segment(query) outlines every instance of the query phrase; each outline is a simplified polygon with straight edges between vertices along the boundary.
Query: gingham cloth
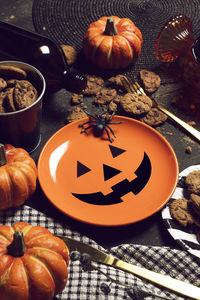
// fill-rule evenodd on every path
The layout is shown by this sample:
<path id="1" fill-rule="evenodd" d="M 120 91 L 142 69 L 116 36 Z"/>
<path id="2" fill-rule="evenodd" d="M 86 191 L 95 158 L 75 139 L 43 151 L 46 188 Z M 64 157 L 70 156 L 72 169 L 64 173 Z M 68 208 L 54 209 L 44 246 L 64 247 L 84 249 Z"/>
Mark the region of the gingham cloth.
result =
<path id="1" fill-rule="evenodd" d="M 48 228 L 53 234 L 60 235 L 65 235 L 90 244 L 96 247 L 112 254 L 130 263 L 138 265 L 163 274 L 169 275 L 177 279 L 183 280 L 194 284 L 200 287 L 200 277 L 199 266 L 200 260 L 187 252 L 166 247 L 160 247 L 124 244 L 113 248 L 107 251 L 92 240 L 85 236 L 81 235 L 77 232 L 73 232 L 66 224 L 63 224 L 27 206 L 24 206 L 19 209 L 11 209 L 4 212 L 0 212 L 0 224 L 6 224 L 11 225 L 16 222 L 21 221 L 27 222 L 34 226 L 38 225 Z M 102 283 L 108 281 L 105 275 L 98 271 L 84 271 L 79 261 L 74 261 L 69 263 L 69 276 L 67 285 L 63 292 L 55 297 L 54 300 L 71 300 L 76 299 L 80 300 L 99 299 L 107 299 L 111 300 L 130 299 L 123 285 L 112 282 L 110 292 L 106 295 L 100 288 Z M 184 299 L 188 299 L 163 288 L 160 288 L 149 282 L 131 274 L 102 264 L 96 264 L 99 269 L 121 283 L 127 285 L 137 288 L 139 295 L 137 299 Z"/>

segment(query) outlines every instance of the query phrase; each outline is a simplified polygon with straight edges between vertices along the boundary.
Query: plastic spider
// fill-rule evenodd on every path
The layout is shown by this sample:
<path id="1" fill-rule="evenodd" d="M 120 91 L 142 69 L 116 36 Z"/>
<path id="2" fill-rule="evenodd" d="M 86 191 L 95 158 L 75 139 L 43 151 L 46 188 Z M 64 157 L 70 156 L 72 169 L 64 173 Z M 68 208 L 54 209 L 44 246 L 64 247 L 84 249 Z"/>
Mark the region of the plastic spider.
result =
<path id="1" fill-rule="evenodd" d="M 123 123 L 122 121 L 118 122 L 111 122 L 115 114 L 115 112 L 114 111 L 111 116 L 107 112 L 106 115 L 102 115 L 106 112 L 101 112 L 103 113 L 93 115 L 86 112 L 89 117 L 89 121 L 79 124 L 79 127 L 83 127 L 82 131 L 81 129 L 81 133 L 82 133 L 89 129 L 93 127 L 94 133 L 94 135 L 99 137 L 100 136 L 103 134 L 104 130 L 106 131 L 108 138 L 111 143 L 113 142 L 113 140 L 110 135 L 110 131 L 115 138 L 116 138 L 116 136 L 114 132 L 110 126 L 108 125 L 113 124 L 119 124 Z M 89 126 L 84 128 L 83 126 L 87 124 L 91 124 Z"/>

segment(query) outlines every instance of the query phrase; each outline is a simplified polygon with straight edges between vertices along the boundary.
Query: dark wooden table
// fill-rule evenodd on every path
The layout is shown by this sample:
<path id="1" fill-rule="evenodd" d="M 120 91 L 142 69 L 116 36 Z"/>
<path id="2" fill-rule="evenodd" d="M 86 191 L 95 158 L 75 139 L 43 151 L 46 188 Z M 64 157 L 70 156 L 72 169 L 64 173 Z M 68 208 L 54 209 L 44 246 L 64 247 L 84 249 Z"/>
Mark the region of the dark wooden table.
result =
<path id="1" fill-rule="evenodd" d="M 79 223 L 78 221 L 74 220 L 58 211 L 48 200 L 42 191 L 38 182 L 36 191 L 32 198 L 27 200 L 26 204 L 46 213 L 49 216 L 62 220 L 74 229 L 79 231 L 95 240 L 103 246 L 108 248 L 123 243 L 133 243 L 137 244 L 179 247 L 178 245 L 171 237 L 164 226 L 161 216 L 161 212 L 158 212 L 147 219 L 138 223 L 120 227 L 98 227 L 86 224 Z M 42 139 L 38 148 L 31 154 L 36 163 L 43 147 L 47 140 L 59 129 L 64 125 L 66 119 L 71 92 L 62 89 L 54 93 L 46 93 L 44 99 L 41 128 L 41 135 Z M 200 144 L 175 125 L 171 121 L 167 121 L 163 126 L 156 128 L 169 142 L 173 148 L 177 156 L 180 171 L 192 165 L 200 164 L 199 156 Z M 6 22 L 22 27 L 28 30 L 34 31 L 32 20 L 32 0 L 8 0 L 0 0 L 0 20 Z M 156 96 L 163 105 L 182 119 L 187 122 L 192 121 L 196 122 L 196 128 L 200 130 L 199 116 L 196 114 L 192 114 L 188 111 L 182 111 L 171 105 L 171 99 L 180 91 L 177 83 L 173 81 L 167 84 L 162 84 Z M 188 154 L 185 149 L 189 146 L 192 148 L 192 153 Z"/>

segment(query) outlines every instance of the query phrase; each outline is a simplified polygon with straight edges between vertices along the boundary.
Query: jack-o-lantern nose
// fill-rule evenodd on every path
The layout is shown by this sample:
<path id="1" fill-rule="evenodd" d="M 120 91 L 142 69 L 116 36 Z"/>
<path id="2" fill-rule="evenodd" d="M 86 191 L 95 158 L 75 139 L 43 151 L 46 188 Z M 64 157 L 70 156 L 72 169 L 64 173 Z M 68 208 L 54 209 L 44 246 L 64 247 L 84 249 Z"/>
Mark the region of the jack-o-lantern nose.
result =
<path id="1" fill-rule="evenodd" d="M 107 165 L 103 164 L 104 175 L 104 179 L 105 181 L 115 176 L 121 172 L 120 170 L 114 168 Z"/>

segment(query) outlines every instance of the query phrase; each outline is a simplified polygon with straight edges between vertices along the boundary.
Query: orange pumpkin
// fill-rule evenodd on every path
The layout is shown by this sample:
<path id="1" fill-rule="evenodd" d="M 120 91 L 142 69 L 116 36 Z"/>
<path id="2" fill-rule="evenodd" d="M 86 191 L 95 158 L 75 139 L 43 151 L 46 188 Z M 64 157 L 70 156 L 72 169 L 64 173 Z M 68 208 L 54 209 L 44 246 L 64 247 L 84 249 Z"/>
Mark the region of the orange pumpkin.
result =
<path id="1" fill-rule="evenodd" d="M 38 226 L 33 226 L 24 222 L 17 222 L 11 227 L 7 225 L 0 225 L 0 300 L 30 300 L 51 300 L 56 294 L 61 292 L 66 285 L 68 274 L 69 251 L 65 243 L 60 239 L 52 235 L 48 229 Z"/>
<path id="2" fill-rule="evenodd" d="M 0 148 L 0 191 L 0 210 L 4 210 L 13 207 L 19 206 L 23 204 L 27 198 L 31 196 L 34 192 L 36 188 L 37 172 L 37 168 L 35 162 L 25 150 L 21 148 L 16 148 L 9 144 L 6 144 Z"/>
<path id="3" fill-rule="evenodd" d="M 100 18 L 99 20 L 90 24 L 84 36 L 83 43 L 83 50 L 87 58 L 94 64 L 103 69 L 118 69 L 127 67 L 130 63 L 140 55 L 143 41 L 142 33 L 141 32 L 130 19 L 124 18 L 120 19 L 118 16 L 105 17 Z"/>

